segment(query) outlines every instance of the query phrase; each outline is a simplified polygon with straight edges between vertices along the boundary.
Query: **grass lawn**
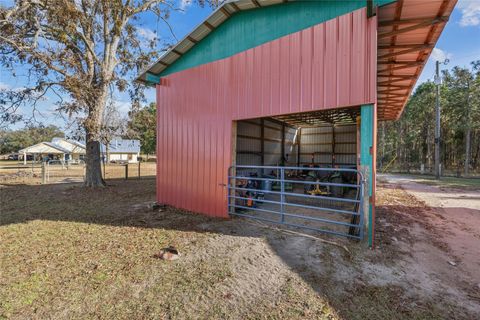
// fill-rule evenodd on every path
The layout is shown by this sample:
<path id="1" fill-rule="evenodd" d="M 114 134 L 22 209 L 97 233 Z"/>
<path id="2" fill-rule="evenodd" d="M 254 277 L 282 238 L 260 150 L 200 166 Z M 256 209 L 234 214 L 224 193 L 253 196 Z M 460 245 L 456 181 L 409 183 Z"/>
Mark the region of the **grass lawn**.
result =
<path id="1" fill-rule="evenodd" d="M 0 186 L 0 319 L 73 319 L 370 319 L 436 319 L 469 318 L 473 313 L 439 293 L 426 294 L 413 282 L 403 276 L 412 272 L 398 269 L 400 265 L 416 267 L 410 256 L 383 234 L 386 228 L 379 224 L 379 249 L 372 251 L 361 244 L 337 238 L 329 239 L 349 247 L 349 251 L 301 236 L 293 236 L 241 219 L 224 220 L 205 217 L 170 208 L 153 212 L 150 206 L 155 199 L 155 179 L 138 180 L 111 180 L 108 187 L 98 190 L 88 190 L 77 184 L 34 185 L 22 184 Z M 153 257 L 162 248 L 175 245 L 182 252 L 179 260 L 169 262 Z M 378 219 L 391 219 L 386 207 L 379 207 Z M 405 232 L 395 231 L 399 240 Z"/>
<path id="2" fill-rule="evenodd" d="M 209 223 L 211 219 L 196 215 L 187 214 L 171 209 L 167 212 L 154 212 L 148 207 L 154 201 L 154 179 L 138 181 L 114 181 L 106 190 L 94 191 L 86 190 L 80 186 L 64 185 L 28 186 L 2 186 L 1 193 L 0 250 L 0 318 L 121 318 L 125 319 L 162 318 L 228 318 L 233 315 L 238 318 L 286 317 L 321 317 L 333 314 L 327 303 L 292 273 L 290 280 L 280 284 L 273 300 L 256 296 L 259 300 L 251 302 L 240 311 L 230 301 L 236 300 L 227 283 L 232 278 L 235 261 L 227 259 L 228 252 L 218 255 L 204 256 L 208 241 L 217 235 L 195 227 L 201 223 Z M 182 259 L 172 262 L 163 261 L 153 257 L 160 249 L 173 244 L 181 251 Z"/>

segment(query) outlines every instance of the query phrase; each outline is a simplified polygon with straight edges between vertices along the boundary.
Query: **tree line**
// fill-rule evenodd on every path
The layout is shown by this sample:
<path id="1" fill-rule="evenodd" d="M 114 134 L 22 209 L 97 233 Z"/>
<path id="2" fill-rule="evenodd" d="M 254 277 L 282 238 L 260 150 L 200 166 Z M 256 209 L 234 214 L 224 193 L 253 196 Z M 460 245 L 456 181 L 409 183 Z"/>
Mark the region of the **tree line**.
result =
<path id="1" fill-rule="evenodd" d="M 440 90 L 441 118 L 441 158 L 442 170 L 444 174 L 466 175 L 479 172 L 480 166 L 480 60 L 471 63 L 471 68 L 456 66 L 449 70 L 442 70 Z M 404 172 L 419 171 L 423 165 L 425 172 L 430 173 L 434 172 L 435 128 L 435 99 L 436 85 L 431 81 L 427 81 L 418 86 L 410 98 L 401 117 L 398 121 L 380 123 L 378 129 L 378 164 L 381 170 L 396 170 Z"/>
<path id="2" fill-rule="evenodd" d="M 21 129 L 15 130 L 0 130 L 0 155 L 17 152 L 23 148 L 34 145 L 43 141 L 51 141 L 55 137 L 64 137 L 65 135 L 63 131 L 56 126 L 52 125 L 45 126 L 41 124 L 39 125 L 31 125 Z"/>

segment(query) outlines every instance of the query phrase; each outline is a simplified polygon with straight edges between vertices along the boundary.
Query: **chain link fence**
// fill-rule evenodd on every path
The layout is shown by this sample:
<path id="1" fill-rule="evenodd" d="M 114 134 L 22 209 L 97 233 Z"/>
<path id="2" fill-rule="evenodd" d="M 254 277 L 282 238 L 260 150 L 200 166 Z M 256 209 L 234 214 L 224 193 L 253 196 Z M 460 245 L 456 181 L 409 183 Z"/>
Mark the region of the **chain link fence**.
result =
<path id="1" fill-rule="evenodd" d="M 38 184 L 65 183 L 80 183 L 84 181 L 85 177 L 85 162 L 81 160 L 77 161 L 72 161 L 50 160 L 51 161 L 40 163 L 33 163 L 26 165 L 18 163 L 0 164 L 0 183 L 5 184 L 13 183 Z M 102 164 L 102 174 L 105 180 L 120 179 L 133 179 L 154 178 L 156 174 L 156 162 L 137 162 L 139 163 L 111 164 Z"/>

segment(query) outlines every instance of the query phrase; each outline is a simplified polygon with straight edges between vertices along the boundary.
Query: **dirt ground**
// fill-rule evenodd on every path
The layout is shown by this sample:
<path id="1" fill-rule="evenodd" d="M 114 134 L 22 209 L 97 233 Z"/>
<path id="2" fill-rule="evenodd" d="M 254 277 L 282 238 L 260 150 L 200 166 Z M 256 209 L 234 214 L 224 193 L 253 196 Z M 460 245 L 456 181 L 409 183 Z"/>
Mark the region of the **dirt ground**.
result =
<path id="1" fill-rule="evenodd" d="M 241 219 L 213 219 L 171 208 L 152 210 L 155 188 L 154 179 L 134 180 L 111 180 L 109 187 L 99 190 L 86 190 L 78 184 L 32 185 L 0 185 L 0 318 L 31 319 L 55 318 L 194 319 L 476 319 L 480 311 L 480 283 L 478 279 L 478 251 L 480 247 L 479 210 L 474 207 L 456 217 L 454 222 L 435 206 L 431 208 L 403 182 L 383 177 L 379 185 L 377 212 L 377 248 L 371 251 L 363 244 L 335 237 L 319 236 L 338 245 L 279 230 L 274 226 Z M 168 262 L 153 258 L 159 250 L 168 245 L 175 245 L 182 254 L 179 260 Z M 464 207 L 462 200 L 452 200 L 455 208 Z"/>

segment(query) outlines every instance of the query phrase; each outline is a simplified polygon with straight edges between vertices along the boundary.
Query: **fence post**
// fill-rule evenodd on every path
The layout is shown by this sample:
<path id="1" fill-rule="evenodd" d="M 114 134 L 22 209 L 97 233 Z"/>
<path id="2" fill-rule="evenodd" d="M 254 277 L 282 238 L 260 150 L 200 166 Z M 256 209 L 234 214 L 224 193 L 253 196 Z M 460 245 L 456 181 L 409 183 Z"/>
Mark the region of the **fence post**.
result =
<path id="1" fill-rule="evenodd" d="M 141 161 L 138 161 L 138 179 L 142 178 L 141 177 Z"/>
<path id="2" fill-rule="evenodd" d="M 128 162 L 125 166 L 125 180 L 128 180 Z"/>
<path id="3" fill-rule="evenodd" d="M 42 184 L 46 184 L 46 163 L 44 162 L 42 162 L 41 170 L 42 180 Z"/>
<path id="4" fill-rule="evenodd" d="M 281 222 L 284 223 L 285 221 L 284 209 L 285 195 L 284 196 L 285 188 L 284 182 L 285 174 L 283 166 L 280 170 L 280 174 L 281 192 L 281 198 L 280 202 L 281 202 L 280 206 L 281 214 Z"/>

